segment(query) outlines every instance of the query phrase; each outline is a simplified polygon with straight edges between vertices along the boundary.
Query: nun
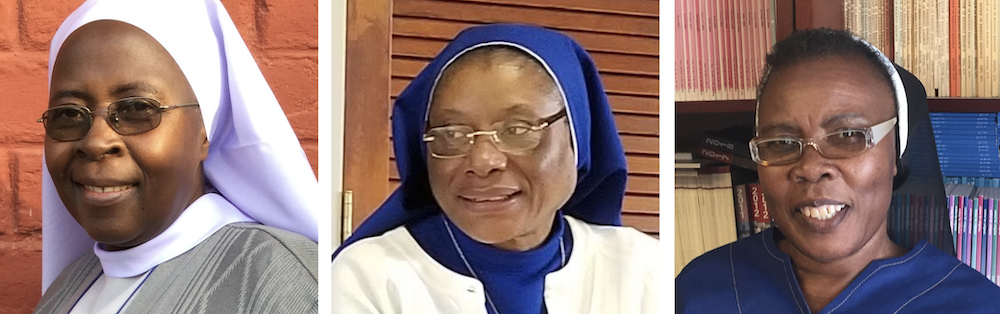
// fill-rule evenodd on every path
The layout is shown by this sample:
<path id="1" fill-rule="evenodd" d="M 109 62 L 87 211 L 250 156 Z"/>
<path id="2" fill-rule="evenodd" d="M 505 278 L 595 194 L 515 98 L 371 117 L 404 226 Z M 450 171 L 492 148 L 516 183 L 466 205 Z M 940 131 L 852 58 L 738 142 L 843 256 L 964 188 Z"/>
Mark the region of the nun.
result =
<path id="1" fill-rule="evenodd" d="M 332 268 L 333 308 L 340 313 L 658 313 L 660 258 L 656 239 L 621 225 L 621 209 L 627 175 L 623 150 L 597 68 L 581 46 L 561 33 L 534 26 L 511 24 L 476 26 L 462 31 L 411 83 L 395 102 L 392 121 L 395 152 L 402 182 L 381 207 L 377 209 L 335 253 Z"/>
<path id="2" fill-rule="evenodd" d="M 775 226 L 755 235 L 710 251 L 690 262 L 676 278 L 676 313 L 996 313 L 1000 308 L 1000 288 L 953 256 L 924 240 L 905 248 L 892 240 L 886 228 L 894 188 L 920 179 L 914 175 L 927 170 L 938 177 L 922 193 L 943 198 L 939 168 L 928 169 L 908 162 L 926 162 L 912 157 L 916 135 L 930 137 L 924 88 L 912 74 L 893 65 L 878 49 L 845 31 L 819 29 L 796 32 L 776 44 L 767 58 L 758 93 L 756 136 L 749 143 L 753 160 L 759 164 L 760 184 Z M 926 132 L 913 134 L 916 125 Z M 912 219 L 914 226 L 922 220 Z"/>
<path id="3" fill-rule="evenodd" d="M 222 4 L 217 0 L 89 0 L 68 17 L 55 33 L 50 50 L 48 107 L 38 120 L 45 127 L 43 183 L 43 295 L 35 313 L 157 313 L 161 312 L 242 313 L 315 313 L 317 309 L 317 237 L 316 179 L 290 125 Z"/>

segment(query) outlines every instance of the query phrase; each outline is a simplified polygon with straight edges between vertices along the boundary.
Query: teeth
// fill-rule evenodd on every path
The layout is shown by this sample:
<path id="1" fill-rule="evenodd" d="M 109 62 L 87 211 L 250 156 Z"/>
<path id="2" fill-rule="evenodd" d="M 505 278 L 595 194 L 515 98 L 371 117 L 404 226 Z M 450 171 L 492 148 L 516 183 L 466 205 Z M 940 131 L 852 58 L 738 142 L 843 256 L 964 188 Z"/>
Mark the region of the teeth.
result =
<path id="1" fill-rule="evenodd" d="M 87 190 L 100 193 L 118 192 L 128 190 L 133 186 L 129 185 L 118 186 L 104 187 L 84 185 L 82 186 Z"/>
<path id="2" fill-rule="evenodd" d="M 804 216 L 821 220 L 825 220 L 829 219 L 833 217 L 847 206 L 842 204 L 840 205 L 826 205 L 815 207 L 803 207 L 800 211 Z"/>
<path id="3" fill-rule="evenodd" d="M 475 202 L 480 202 L 497 201 L 501 201 L 506 199 L 510 197 L 508 196 L 496 196 L 494 197 L 481 198 L 477 198 L 471 199 Z"/>

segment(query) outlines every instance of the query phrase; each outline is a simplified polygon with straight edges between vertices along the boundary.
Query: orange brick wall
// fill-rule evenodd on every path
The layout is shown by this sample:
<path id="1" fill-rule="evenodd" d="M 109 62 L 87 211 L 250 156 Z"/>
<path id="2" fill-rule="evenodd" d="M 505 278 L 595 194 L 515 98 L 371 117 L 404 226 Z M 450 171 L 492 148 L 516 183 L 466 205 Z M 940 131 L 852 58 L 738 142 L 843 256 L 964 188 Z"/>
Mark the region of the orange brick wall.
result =
<path id="1" fill-rule="evenodd" d="M 83 0 L 1 0 L 0 5 L 0 269 L 0 314 L 31 312 L 40 297 L 41 259 L 41 179 L 43 128 L 35 121 L 47 105 L 47 65 L 49 42 L 57 27 Z M 276 95 L 300 141 L 315 172 L 317 168 L 318 68 L 317 64 L 318 32 L 317 4 L 315 0 L 222 0 L 244 38 Z"/>

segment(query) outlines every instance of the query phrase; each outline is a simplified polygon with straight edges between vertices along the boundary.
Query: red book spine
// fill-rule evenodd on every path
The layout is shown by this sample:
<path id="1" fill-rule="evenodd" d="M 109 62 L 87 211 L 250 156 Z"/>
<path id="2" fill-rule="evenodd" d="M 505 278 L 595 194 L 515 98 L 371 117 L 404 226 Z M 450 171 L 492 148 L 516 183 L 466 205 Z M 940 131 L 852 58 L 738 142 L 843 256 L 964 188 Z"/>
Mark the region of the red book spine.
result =
<path id="1" fill-rule="evenodd" d="M 755 233 L 758 233 L 770 227 L 771 218 L 767 209 L 767 208 L 760 185 L 757 183 L 747 184 L 748 194 L 750 197 L 753 214 L 753 224 Z"/>

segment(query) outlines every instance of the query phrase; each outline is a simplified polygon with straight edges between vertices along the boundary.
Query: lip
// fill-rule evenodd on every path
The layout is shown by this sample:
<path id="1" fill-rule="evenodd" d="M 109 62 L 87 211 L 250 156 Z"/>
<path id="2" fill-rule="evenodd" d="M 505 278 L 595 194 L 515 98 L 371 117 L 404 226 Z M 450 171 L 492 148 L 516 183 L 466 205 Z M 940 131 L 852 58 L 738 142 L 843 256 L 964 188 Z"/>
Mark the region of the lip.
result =
<path id="1" fill-rule="evenodd" d="M 481 213 L 495 213 L 513 209 L 515 203 L 522 195 L 521 191 L 515 188 L 505 187 L 489 187 L 491 188 L 471 189 L 460 192 L 457 197 L 459 201 L 467 209 L 472 212 Z"/>
<path id="2" fill-rule="evenodd" d="M 96 207 L 106 207 L 115 205 L 134 193 L 137 185 L 133 183 L 125 183 L 120 181 L 88 180 L 83 180 L 74 182 L 75 187 L 79 192 L 81 196 L 81 200 L 83 204 Z"/>
<path id="3" fill-rule="evenodd" d="M 794 212 L 792 216 L 794 221 L 798 221 L 802 225 L 806 227 L 810 230 L 817 233 L 833 233 L 837 228 L 851 213 L 852 206 L 845 202 L 829 199 L 811 199 L 796 204 L 793 210 Z M 807 217 L 801 213 L 802 208 L 807 207 L 818 207 L 826 205 L 845 205 L 844 208 L 831 218 L 823 220 Z"/>

